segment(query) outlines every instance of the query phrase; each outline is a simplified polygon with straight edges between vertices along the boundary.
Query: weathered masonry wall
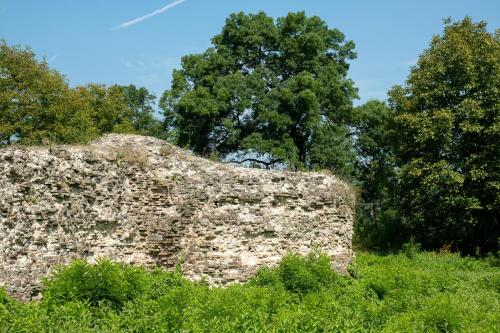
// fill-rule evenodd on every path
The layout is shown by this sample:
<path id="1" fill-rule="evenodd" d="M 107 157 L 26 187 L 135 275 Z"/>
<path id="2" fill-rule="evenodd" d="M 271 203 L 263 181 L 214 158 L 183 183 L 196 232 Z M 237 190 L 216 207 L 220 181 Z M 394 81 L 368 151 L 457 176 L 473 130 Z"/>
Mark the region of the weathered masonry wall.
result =
<path id="1" fill-rule="evenodd" d="M 353 229 L 353 197 L 348 186 L 333 176 L 319 173 L 295 173 L 242 168 L 198 158 L 159 139 L 130 135 L 108 135 L 87 146 L 67 146 L 0 149 L 0 285 L 5 285 L 10 293 L 24 300 L 36 297 L 40 290 L 39 278 L 48 274 L 54 265 L 68 262 L 78 257 L 93 261 L 100 257 L 136 264 L 171 268 L 183 257 L 183 272 L 192 279 L 206 278 L 211 284 L 222 284 L 233 281 L 244 281 L 263 265 L 275 265 L 287 251 L 306 253 L 316 247 L 332 256 L 334 266 L 344 270 L 352 255 L 351 240 Z"/>

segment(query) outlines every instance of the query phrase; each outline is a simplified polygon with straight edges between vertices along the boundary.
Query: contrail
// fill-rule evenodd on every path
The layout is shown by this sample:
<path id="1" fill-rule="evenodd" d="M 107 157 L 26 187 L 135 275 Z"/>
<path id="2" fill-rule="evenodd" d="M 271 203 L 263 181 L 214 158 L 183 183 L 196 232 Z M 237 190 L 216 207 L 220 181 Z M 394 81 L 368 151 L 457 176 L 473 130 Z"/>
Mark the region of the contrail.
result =
<path id="1" fill-rule="evenodd" d="M 165 6 L 150 13 L 140 17 L 123 23 L 111 29 L 113 31 L 119 29 L 126 28 L 130 26 L 134 25 L 164 12 L 171 8 L 172 8 L 186 1 L 187 0 L 177 0 Z"/>

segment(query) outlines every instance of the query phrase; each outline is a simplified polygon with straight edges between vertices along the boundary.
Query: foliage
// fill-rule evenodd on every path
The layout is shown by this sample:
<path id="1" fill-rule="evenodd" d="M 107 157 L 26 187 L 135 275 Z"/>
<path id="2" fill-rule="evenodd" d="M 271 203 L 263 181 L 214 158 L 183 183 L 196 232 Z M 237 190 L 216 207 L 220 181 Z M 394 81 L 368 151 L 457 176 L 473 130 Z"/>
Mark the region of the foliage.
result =
<path id="1" fill-rule="evenodd" d="M 355 108 L 354 113 L 355 120 L 354 122 L 355 144 L 358 158 L 357 163 L 358 176 L 357 179 L 363 184 L 363 200 L 370 202 L 379 201 L 387 196 L 387 187 L 394 175 L 394 158 L 391 145 L 392 135 L 391 123 L 393 116 L 393 112 L 384 102 L 376 100 L 371 100 L 366 103 Z"/>
<path id="2" fill-rule="evenodd" d="M 483 251 L 493 250 L 497 245 L 500 227 L 498 217 L 500 213 L 500 145 L 500 112 L 500 35 L 488 33 L 485 22 L 474 23 L 467 17 L 458 23 L 447 20 L 443 35 L 434 37 L 429 47 L 420 57 L 417 64 L 412 69 L 405 86 L 396 86 L 390 92 L 390 103 L 395 112 L 394 127 L 394 137 L 397 172 L 398 196 L 397 209 L 401 215 L 403 228 L 427 248 L 439 248 L 447 245 L 471 253 L 479 246 Z"/>
<path id="3" fill-rule="evenodd" d="M 165 125 L 174 133 L 177 143 L 207 156 L 214 154 L 224 159 L 273 167 L 288 167 L 292 169 L 329 169 L 361 187 L 357 208 L 356 237 L 365 246 L 382 249 L 397 249 L 412 236 L 427 249 L 451 248 L 469 253 L 493 251 L 498 248 L 499 229 L 499 132 L 500 50 L 499 35 L 488 33 L 485 22 L 473 23 L 470 17 L 455 23 L 447 20 L 443 36 L 435 36 L 412 70 L 404 87 L 396 86 L 389 93 L 389 106 L 379 101 L 370 101 L 352 111 L 351 102 L 357 93 L 347 77 L 348 61 L 355 56 L 352 42 L 346 42 L 339 30 L 331 29 L 318 17 L 307 18 L 304 13 L 291 13 L 275 21 L 263 13 L 247 15 L 241 13 L 231 15 L 220 33 L 213 38 L 211 47 L 201 54 L 184 56 L 181 70 L 174 71 L 171 90 L 165 92 L 160 104 L 165 113 Z"/>
<path id="4" fill-rule="evenodd" d="M 144 88 L 113 86 L 108 87 L 98 84 L 92 84 L 70 88 L 64 77 L 56 71 L 49 68 L 46 61 L 37 61 L 33 52 L 28 49 L 15 46 L 10 47 L 4 41 L 0 41 L 0 146 L 16 143 L 21 144 L 40 144 L 45 142 L 62 143 L 76 143 L 85 142 L 105 133 L 113 132 L 145 134 L 165 138 L 161 122 L 154 118 L 152 106 L 154 97 Z"/>
<path id="5" fill-rule="evenodd" d="M 57 271 L 47 282 L 43 301 L 23 304 L 9 298 L 0 290 L 0 331 L 11 332 L 220 332 L 331 332 L 346 331 L 369 332 L 498 332 L 500 324 L 500 270 L 488 260 L 465 258 L 455 254 L 419 252 L 416 244 L 409 244 L 405 253 L 383 256 L 360 252 L 350 268 L 351 276 L 341 276 L 331 270 L 328 256 L 314 254 L 305 257 L 289 254 L 276 269 L 263 269 L 248 283 L 221 288 L 213 288 L 185 280 L 178 272 L 166 272 L 158 269 L 150 270 L 102 261 L 95 265 L 76 262 Z"/>
<path id="6" fill-rule="evenodd" d="M 119 133 L 129 133 L 134 132 L 132 121 L 132 112 L 125 103 L 124 96 L 121 89 L 116 86 L 107 87 L 99 84 L 90 84 L 86 86 L 79 86 L 72 90 L 73 99 L 77 104 L 75 108 L 85 112 L 89 115 L 92 121 L 91 125 L 95 130 L 98 135 L 114 132 Z"/>
<path id="7" fill-rule="evenodd" d="M 289 254 L 283 258 L 277 270 L 271 270 L 267 268 L 261 269 L 253 279 L 251 283 L 258 286 L 272 286 L 276 288 L 282 288 L 292 293 L 303 295 L 312 292 L 317 292 L 326 288 L 333 283 L 338 280 L 338 276 L 331 268 L 330 258 L 323 254 L 312 252 L 306 257 L 294 254 Z"/>
<path id="8" fill-rule="evenodd" d="M 41 143 L 43 139 L 47 139 L 58 142 L 70 142 L 87 140 L 96 134 L 95 129 L 91 126 L 92 122 L 91 115 L 75 103 L 70 90 L 62 75 L 55 71 L 49 69 L 45 61 L 37 62 L 34 53 L 25 48 L 15 47 L 9 47 L 4 41 L 0 41 L 0 145 L 10 144 L 15 141 L 22 143 Z"/>
<path id="9" fill-rule="evenodd" d="M 401 233 L 398 227 L 399 215 L 394 208 L 396 179 L 395 168 L 395 158 L 392 145 L 394 134 L 393 123 L 394 113 L 383 101 L 372 100 L 354 109 L 354 142 L 357 154 L 356 175 L 356 181 L 361 188 L 356 209 L 356 242 L 360 245 L 370 248 L 399 248 L 405 240 L 405 235 Z"/>
<path id="10" fill-rule="evenodd" d="M 201 54 L 186 55 L 182 59 L 182 69 L 173 71 L 172 88 L 165 92 L 160 104 L 164 111 L 166 126 L 176 132 L 177 143 L 181 146 L 187 146 L 199 154 L 208 155 L 215 152 L 223 157 L 236 155 L 235 162 L 251 161 L 265 166 L 286 165 L 292 168 L 330 168 L 347 175 L 352 172 L 354 153 L 349 137 L 348 125 L 351 120 L 352 99 L 357 96 L 351 80 L 347 78 L 348 61 L 355 58 L 353 41 L 344 41 L 344 36 L 338 29 L 329 29 L 324 21 L 317 17 L 307 17 L 303 12 L 291 13 L 275 21 L 264 13 L 254 14 L 230 14 L 221 32 L 212 39 L 213 46 Z"/>
<path id="11" fill-rule="evenodd" d="M 113 263 L 107 260 L 100 260 L 94 266 L 83 260 L 78 260 L 66 267 L 60 267 L 51 275 L 50 279 L 45 279 L 43 297 L 49 304 L 62 304 L 70 302 L 86 302 L 92 306 L 96 306 L 102 302 L 116 309 L 121 309 L 126 302 L 135 298 L 143 292 L 143 281 L 141 281 L 145 274 L 141 270 L 127 266 Z"/>
<path id="12" fill-rule="evenodd" d="M 163 128 L 163 123 L 154 116 L 154 106 L 156 97 L 143 87 L 137 87 L 133 84 L 128 86 L 119 86 L 124 96 L 127 105 L 132 112 L 130 118 L 135 132 L 142 135 L 153 136 L 162 139 L 167 139 L 168 137 L 166 132 Z"/>

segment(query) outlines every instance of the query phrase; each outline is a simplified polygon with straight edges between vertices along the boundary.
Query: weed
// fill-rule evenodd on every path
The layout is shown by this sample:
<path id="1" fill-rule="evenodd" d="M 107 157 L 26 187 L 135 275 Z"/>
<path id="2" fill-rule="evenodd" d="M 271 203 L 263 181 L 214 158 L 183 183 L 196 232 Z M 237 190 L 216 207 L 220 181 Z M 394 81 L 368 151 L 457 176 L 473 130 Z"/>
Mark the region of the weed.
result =
<path id="1" fill-rule="evenodd" d="M 352 277 L 340 276 L 330 268 L 330 258 L 316 251 L 305 257 L 293 254 L 286 255 L 277 268 L 262 268 L 248 283 L 231 285 L 225 288 L 209 287 L 206 281 L 196 283 L 188 281 L 181 274 L 182 253 L 174 271 L 168 272 L 158 268 L 152 270 L 100 260 L 94 266 L 80 260 L 58 268 L 45 282 L 42 301 L 23 304 L 12 299 L 0 288 L 0 331 L 47 332 L 101 331 L 116 332 L 160 331 L 165 332 L 427 332 L 497 332 L 500 321 L 500 270 L 488 259 L 463 258 L 456 254 L 446 253 L 421 252 L 415 242 L 406 244 L 402 253 L 384 256 L 359 252 L 349 271 L 356 272 Z"/>

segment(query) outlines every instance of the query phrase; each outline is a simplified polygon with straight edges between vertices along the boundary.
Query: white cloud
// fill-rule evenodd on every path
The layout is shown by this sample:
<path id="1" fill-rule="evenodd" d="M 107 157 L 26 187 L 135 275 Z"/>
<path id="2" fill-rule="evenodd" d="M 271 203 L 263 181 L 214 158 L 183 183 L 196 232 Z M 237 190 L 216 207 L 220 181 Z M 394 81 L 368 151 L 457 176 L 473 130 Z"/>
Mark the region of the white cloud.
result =
<path id="1" fill-rule="evenodd" d="M 141 22 L 148 19 L 152 17 L 160 14 L 186 1 L 187 0 L 177 0 L 163 7 L 143 16 L 134 19 L 123 23 L 111 29 L 113 31 L 119 29 L 126 28 Z"/>

